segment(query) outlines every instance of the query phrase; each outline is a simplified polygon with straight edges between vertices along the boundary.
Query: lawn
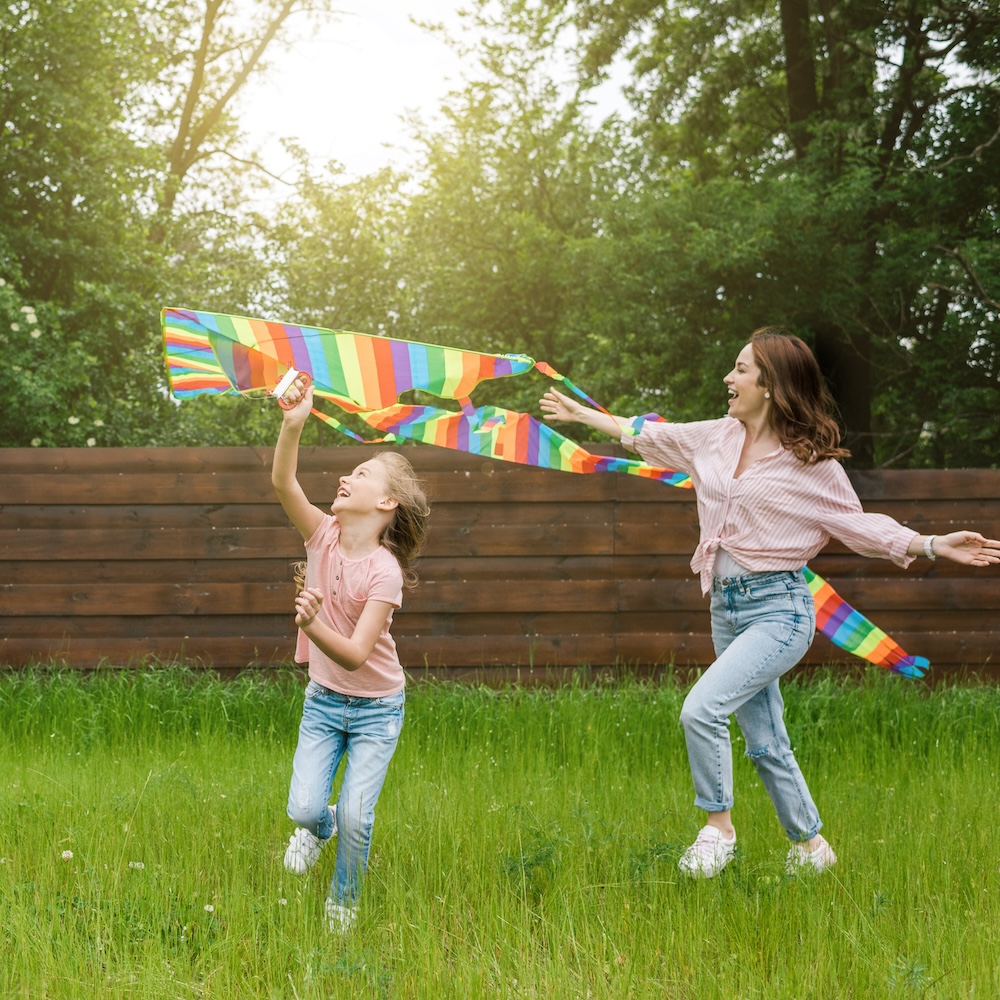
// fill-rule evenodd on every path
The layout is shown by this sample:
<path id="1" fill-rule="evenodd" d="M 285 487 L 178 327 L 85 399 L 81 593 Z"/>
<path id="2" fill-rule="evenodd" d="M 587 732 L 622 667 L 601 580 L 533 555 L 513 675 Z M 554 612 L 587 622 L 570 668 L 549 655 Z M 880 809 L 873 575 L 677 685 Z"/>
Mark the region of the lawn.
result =
<path id="1" fill-rule="evenodd" d="M 872 668 L 862 675 L 824 670 L 785 684 L 789 728 L 840 863 L 821 877 L 788 878 L 782 870 L 787 844 L 748 760 L 736 759 L 738 860 L 714 881 L 691 881 L 679 875 L 675 861 L 699 827 L 678 717 L 685 686 L 668 675 L 658 682 L 577 683 L 557 690 L 491 689 L 422 682 L 409 688 L 406 725 L 378 809 L 369 875 L 357 930 L 345 939 L 330 935 L 322 916 L 334 852 L 302 879 L 285 873 L 281 859 L 291 828 L 283 809 L 301 702 L 301 677 L 291 672 L 223 681 L 208 673 L 152 665 L 128 672 L 43 670 L 0 675 L 0 995 L 7 997 L 291 998 L 666 997 L 687 998 L 1000 997 L 1000 839 L 996 835 L 1000 692 L 990 685 L 908 682 Z"/>

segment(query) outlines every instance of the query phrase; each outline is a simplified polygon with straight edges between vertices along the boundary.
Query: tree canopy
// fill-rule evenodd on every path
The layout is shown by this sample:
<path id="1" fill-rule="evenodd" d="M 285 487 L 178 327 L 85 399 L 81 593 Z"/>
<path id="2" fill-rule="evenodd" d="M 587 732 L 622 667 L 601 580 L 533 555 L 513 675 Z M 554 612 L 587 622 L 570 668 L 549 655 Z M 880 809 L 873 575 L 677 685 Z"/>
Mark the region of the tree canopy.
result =
<path id="1" fill-rule="evenodd" d="M 330 1 L 268 0 L 242 20 L 221 0 L 95 0 L 87 5 L 21 0 L 0 7 L 0 344 L 7 356 L 0 429 L 5 446 L 270 443 L 277 419 L 268 406 L 243 400 L 169 400 L 159 343 L 158 312 L 164 304 L 242 313 L 491 351 L 519 351 L 550 362 L 611 408 L 690 420 L 724 413 L 723 376 L 754 327 L 783 323 L 812 344 L 835 392 L 857 465 L 995 465 L 1000 459 L 1000 254 L 997 241 L 1000 164 L 1000 8 L 994 0 L 944 4 L 927 0 L 717 0 L 688 4 L 642 0 L 470 0 L 466 80 L 442 102 L 442 125 L 411 124 L 419 155 L 407 171 L 387 168 L 357 179 L 299 154 L 298 183 L 278 190 L 240 136 L 239 97 L 248 80 L 313 17 L 335 17 Z M 540 384 L 518 381 L 483 387 L 483 400 L 535 411 Z M 625 102 L 609 118 L 596 115 L 593 95 L 610 75 L 627 81 Z M 252 210 L 247 192 L 270 188 L 272 209 Z"/>

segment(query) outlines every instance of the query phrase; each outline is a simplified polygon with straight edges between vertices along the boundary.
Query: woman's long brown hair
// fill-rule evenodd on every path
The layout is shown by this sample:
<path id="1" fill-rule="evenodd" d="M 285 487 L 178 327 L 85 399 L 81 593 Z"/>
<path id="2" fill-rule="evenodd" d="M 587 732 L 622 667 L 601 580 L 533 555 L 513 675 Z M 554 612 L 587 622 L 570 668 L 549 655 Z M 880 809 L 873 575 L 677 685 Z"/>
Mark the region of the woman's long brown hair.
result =
<path id="1" fill-rule="evenodd" d="M 771 422 L 783 446 L 805 463 L 850 457 L 850 451 L 840 446 L 840 428 L 835 415 L 836 408 L 816 359 L 807 345 L 798 337 L 781 327 L 769 326 L 754 331 L 749 341 L 760 373 L 759 383 L 771 393 Z"/>

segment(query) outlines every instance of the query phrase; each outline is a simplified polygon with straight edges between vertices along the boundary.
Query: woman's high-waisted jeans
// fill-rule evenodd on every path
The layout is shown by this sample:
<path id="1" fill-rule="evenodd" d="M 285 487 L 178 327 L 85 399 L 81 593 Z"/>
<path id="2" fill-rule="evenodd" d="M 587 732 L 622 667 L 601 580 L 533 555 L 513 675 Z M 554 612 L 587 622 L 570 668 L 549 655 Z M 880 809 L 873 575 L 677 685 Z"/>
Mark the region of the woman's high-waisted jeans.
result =
<path id="1" fill-rule="evenodd" d="M 361 877 L 366 870 L 376 804 L 403 725 L 405 699 L 403 692 L 379 699 L 342 695 L 311 680 L 307 686 L 286 811 L 293 822 L 324 840 L 332 836 L 333 826 L 328 807 L 335 775 L 345 752 L 347 760 L 336 809 L 337 851 L 335 872 L 330 889 L 330 899 L 351 906 L 358 896 Z"/>
<path id="2" fill-rule="evenodd" d="M 823 825 L 793 754 L 783 720 L 783 703 L 777 679 L 793 667 L 809 649 L 815 633 L 814 601 L 801 572 L 750 573 L 733 579 L 714 579 L 711 597 L 712 632 L 717 659 L 688 692 L 681 714 L 696 793 L 695 805 L 709 812 L 726 812 L 734 806 L 729 716 L 734 713 L 746 743 L 746 753 L 755 766 L 788 836 L 795 841 L 811 839 Z"/>

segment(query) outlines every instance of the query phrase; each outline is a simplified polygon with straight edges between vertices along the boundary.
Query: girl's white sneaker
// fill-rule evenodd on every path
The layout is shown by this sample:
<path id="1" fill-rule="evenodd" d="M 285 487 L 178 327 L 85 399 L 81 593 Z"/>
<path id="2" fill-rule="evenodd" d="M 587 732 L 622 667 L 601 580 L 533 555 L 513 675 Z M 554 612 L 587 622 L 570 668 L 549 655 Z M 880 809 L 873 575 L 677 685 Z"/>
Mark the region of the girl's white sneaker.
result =
<path id="1" fill-rule="evenodd" d="M 322 849 L 336 833 L 336 815 L 333 807 L 329 807 L 333 822 L 333 830 L 330 837 L 326 840 L 321 840 L 310 831 L 304 828 L 296 828 L 290 839 L 289 844 L 284 856 L 284 867 L 289 872 L 298 875 L 303 875 L 316 864 L 320 856 Z"/>
<path id="2" fill-rule="evenodd" d="M 337 903 L 329 897 L 326 901 L 326 910 L 330 931 L 335 934 L 343 935 L 349 932 L 357 919 L 357 908 Z"/>
<path id="3" fill-rule="evenodd" d="M 800 844 L 792 844 L 786 859 L 786 873 L 793 875 L 810 869 L 818 873 L 822 872 L 836 864 L 837 860 L 836 856 L 829 844 L 823 837 L 819 835 L 819 845 L 811 851 Z"/>

